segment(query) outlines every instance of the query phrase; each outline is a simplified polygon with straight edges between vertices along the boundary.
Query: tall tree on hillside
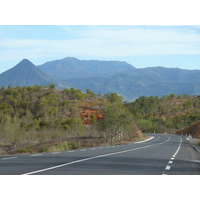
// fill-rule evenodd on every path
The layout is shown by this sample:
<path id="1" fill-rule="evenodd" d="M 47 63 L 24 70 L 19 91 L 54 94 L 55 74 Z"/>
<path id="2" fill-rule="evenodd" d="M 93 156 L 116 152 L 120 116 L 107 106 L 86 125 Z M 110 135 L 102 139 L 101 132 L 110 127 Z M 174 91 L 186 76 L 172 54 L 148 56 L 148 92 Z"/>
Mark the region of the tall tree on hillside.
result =
<path id="1" fill-rule="evenodd" d="M 98 127 L 99 131 L 103 134 L 109 144 L 113 144 L 114 143 L 116 138 L 121 139 L 123 139 L 125 135 L 125 133 L 131 131 L 133 123 L 133 117 L 131 113 L 120 103 L 114 103 L 106 106 L 102 111 L 104 118 L 98 125 Z"/>

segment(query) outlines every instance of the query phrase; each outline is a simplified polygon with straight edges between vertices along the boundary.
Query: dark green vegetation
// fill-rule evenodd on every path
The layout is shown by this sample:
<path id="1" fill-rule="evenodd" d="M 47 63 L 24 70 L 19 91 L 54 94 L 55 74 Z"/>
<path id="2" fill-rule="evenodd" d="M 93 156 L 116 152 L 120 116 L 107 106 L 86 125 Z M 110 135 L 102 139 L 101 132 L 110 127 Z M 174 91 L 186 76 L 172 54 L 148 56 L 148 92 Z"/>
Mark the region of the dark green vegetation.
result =
<path id="1" fill-rule="evenodd" d="M 133 139 L 136 135 L 137 129 L 134 128 L 133 116 L 127 108 L 125 108 L 121 102 L 121 97 L 114 93 L 101 96 L 95 95 L 89 88 L 85 94 L 73 88 L 60 90 L 56 89 L 54 84 L 50 84 L 49 86 L 41 86 L 9 87 L 7 88 L 1 87 L 0 92 L 0 146 L 8 151 L 16 151 L 20 153 L 33 151 L 33 147 L 39 146 L 41 151 L 68 150 L 72 148 L 79 148 L 84 145 L 81 138 L 86 138 L 101 140 L 101 144 L 113 144 L 121 141 L 125 139 Z M 90 108 L 102 111 L 104 118 L 98 121 L 95 115 L 91 117 L 91 120 L 88 126 L 84 126 L 79 108 L 84 102 L 92 104 Z M 94 145 L 97 143 L 93 143 L 89 145 Z"/>
<path id="2" fill-rule="evenodd" d="M 139 98 L 141 96 L 156 96 L 161 97 L 165 95 L 172 94 L 181 95 L 185 94 L 192 95 L 200 95 L 200 70 L 184 70 L 176 68 L 150 67 L 142 69 L 138 69 L 125 62 L 114 61 L 80 60 L 73 58 L 65 58 L 60 60 L 51 61 L 37 67 L 32 63 L 26 59 L 25 59 L 11 69 L 1 74 L 0 75 L 0 86 L 8 87 L 9 86 L 27 86 L 40 85 L 47 86 L 53 82 L 58 89 L 70 88 L 73 87 L 79 89 L 84 93 L 89 88 L 96 94 L 101 94 L 116 93 L 123 97 L 124 102 Z"/>
<path id="3" fill-rule="evenodd" d="M 170 94 L 172 95 L 166 95 L 160 98 L 158 96 L 154 97 L 153 96 L 149 97 L 141 97 L 137 99 L 132 103 L 126 105 L 131 112 L 133 113 L 135 121 L 138 127 L 141 131 L 146 133 L 149 132 L 151 133 L 155 131 L 156 133 L 170 132 L 172 133 L 178 130 L 188 126 L 200 120 L 200 96 L 180 95 Z"/>

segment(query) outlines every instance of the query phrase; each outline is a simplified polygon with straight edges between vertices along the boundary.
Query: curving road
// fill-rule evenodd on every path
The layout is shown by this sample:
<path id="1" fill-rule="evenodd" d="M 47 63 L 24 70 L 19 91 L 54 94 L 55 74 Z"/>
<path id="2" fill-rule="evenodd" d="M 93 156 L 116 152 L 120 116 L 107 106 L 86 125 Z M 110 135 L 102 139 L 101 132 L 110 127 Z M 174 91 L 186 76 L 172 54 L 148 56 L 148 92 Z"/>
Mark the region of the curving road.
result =
<path id="1" fill-rule="evenodd" d="M 69 151 L 49 153 L 27 154 L 8 156 L 0 156 L 0 174 L 3 175 L 75 175 L 196 175 L 200 174 L 200 153 L 195 151 L 187 140 L 183 137 L 175 135 L 155 134 L 146 134 L 152 138 L 144 142 L 137 142 L 124 145 L 98 147 Z"/>

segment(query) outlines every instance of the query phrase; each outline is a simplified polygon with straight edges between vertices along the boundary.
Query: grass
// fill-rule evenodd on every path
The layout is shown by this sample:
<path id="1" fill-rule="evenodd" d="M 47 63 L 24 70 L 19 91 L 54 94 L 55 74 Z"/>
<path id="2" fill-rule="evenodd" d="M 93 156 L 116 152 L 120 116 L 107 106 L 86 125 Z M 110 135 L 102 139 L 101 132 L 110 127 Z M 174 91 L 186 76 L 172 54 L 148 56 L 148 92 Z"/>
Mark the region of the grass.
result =
<path id="1" fill-rule="evenodd" d="M 17 152 L 18 153 L 32 153 L 32 150 L 25 148 L 20 148 L 22 149 L 18 149 Z"/>
<path id="2" fill-rule="evenodd" d="M 64 151 L 68 151 L 68 150 L 81 148 L 81 143 L 79 142 L 68 142 L 64 141 L 66 142 L 62 142 L 54 144 L 50 146 L 42 146 L 39 151 L 42 152 L 49 152 Z"/>

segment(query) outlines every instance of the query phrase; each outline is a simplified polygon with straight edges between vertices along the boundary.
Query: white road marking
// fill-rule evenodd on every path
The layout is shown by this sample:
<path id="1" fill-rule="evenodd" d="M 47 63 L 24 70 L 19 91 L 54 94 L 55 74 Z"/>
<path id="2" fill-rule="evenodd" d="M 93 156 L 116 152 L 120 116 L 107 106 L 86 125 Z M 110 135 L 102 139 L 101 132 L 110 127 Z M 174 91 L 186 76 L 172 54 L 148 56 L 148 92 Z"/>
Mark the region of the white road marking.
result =
<path id="1" fill-rule="evenodd" d="M 58 154 L 62 152 L 60 152 L 54 152 L 51 154 Z"/>
<path id="2" fill-rule="evenodd" d="M 41 156 L 43 154 L 32 154 L 34 155 L 30 155 L 33 156 Z"/>
<path id="3" fill-rule="evenodd" d="M 171 166 L 166 166 L 165 170 L 170 170 Z"/>
<path id="4" fill-rule="evenodd" d="M 191 160 L 189 161 L 196 162 L 200 163 L 200 160 Z"/>
<path id="5" fill-rule="evenodd" d="M 75 150 L 69 150 L 71 151 L 67 151 L 70 152 L 75 152 Z"/>
<path id="6" fill-rule="evenodd" d="M 8 157 L 4 158 L 0 158 L 3 160 L 12 159 L 18 158 L 16 157 Z"/>
<path id="7" fill-rule="evenodd" d="M 152 137 L 149 138 L 143 141 L 135 142 L 134 141 L 135 144 L 140 143 L 146 142 L 154 138 L 156 138 L 152 136 Z M 160 138 L 159 136 L 158 138 Z M 130 145 L 130 144 L 129 143 L 129 145 Z"/>
<path id="8" fill-rule="evenodd" d="M 81 149 L 83 150 L 79 150 L 82 151 L 86 151 L 88 149 Z"/>
<path id="9" fill-rule="evenodd" d="M 174 161 L 169 161 L 169 164 L 172 164 L 173 162 Z"/>
<path id="10" fill-rule="evenodd" d="M 95 150 L 97 148 L 91 148 L 91 150 Z"/>
<path id="11" fill-rule="evenodd" d="M 169 162 L 170 163 L 174 162 L 172 161 L 171 160 L 174 160 L 176 155 L 176 153 L 177 155 L 179 151 L 182 143 L 182 138 L 180 137 L 181 138 L 180 141 L 178 148 L 175 153 L 170 160 Z M 162 174 L 164 174 L 166 170 L 170 170 L 171 166 L 166 166 L 166 167 Z"/>
<path id="12" fill-rule="evenodd" d="M 83 162 L 85 161 L 94 159 L 104 157 L 110 156 L 118 154 L 120 154 L 133 151 L 141 149 L 144 149 L 150 147 L 159 145 L 164 144 L 169 141 L 171 137 L 170 137 L 164 142 L 163 142 L 155 144 L 145 146 L 132 149 L 121 151 L 105 154 L 100 155 L 92 157 L 87 158 L 74 161 L 67 163 L 66 163 L 59 165 L 47 168 L 46 168 L 39 170 L 23 174 L 21 175 L 27 175 L 34 174 L 50 170 L 66 166 L 71 165 L 77 163 Z"/>

